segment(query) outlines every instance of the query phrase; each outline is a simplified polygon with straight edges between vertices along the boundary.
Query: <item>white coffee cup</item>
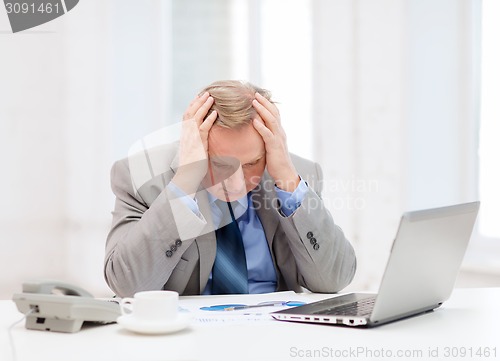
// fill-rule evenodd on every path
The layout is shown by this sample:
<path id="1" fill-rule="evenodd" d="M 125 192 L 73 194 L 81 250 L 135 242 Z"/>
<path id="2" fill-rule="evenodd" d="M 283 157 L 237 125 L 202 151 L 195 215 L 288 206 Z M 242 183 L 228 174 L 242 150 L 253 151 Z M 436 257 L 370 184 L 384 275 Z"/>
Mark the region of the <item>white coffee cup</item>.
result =
<path id="1" fill-rule="evenodd" d="M 139 321 L 152 322 L 167 322 L 175 320 L 178 314 L 178 293 L 174 291 L 143 291 L 141 292 L 135 293 L 134 298 L 123 298 L 120 302 L 121 313 L 124 315 L 131 315 Z"/>

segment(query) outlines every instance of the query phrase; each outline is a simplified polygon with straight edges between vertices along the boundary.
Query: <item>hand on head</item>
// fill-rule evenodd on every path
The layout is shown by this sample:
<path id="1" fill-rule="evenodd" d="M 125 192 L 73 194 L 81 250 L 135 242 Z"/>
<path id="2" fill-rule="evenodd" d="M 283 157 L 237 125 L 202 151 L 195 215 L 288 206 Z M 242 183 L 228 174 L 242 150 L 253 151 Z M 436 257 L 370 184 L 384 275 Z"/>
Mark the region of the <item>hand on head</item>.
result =
<path id="1" fill-rule="evenodd" d="M 267 162 L 267 170 L 279 188 L 292 192 L 297 187 L 300 180 L 292 162 L 288 151 L 285 132 L 282 126 L 279 112 L 277 107 L 265 97 L 256 92 L 252 104 L 257 114 L 251 122 L 252 127 L 248 128 L 247 126 L 225 129 L 223 137 L 218 136 L 218 145 L 227 141 L 229 150 L 224 152 L 223 156 L 233 157 L 239 161 L 244 169 L 244 176 L 247 183 L 247 191 L 255 186 L 248 182 L 249 175 L 260 178 Z M 216 111 L 209 112 L 214 104 L 214 99 L 207 91 L 193 99 L 183 116 L 182 132 L 180 141 L 179 158 L 179 169 L 174 177 L 173 182 L 188 194 L 194 195 L 209 170 L 209 135 L 218 116 Z M 258 154 L 253 154 L 251 148 L 259 148 L 259 145 L 266 157 L 261 157 L 264 162 L 261 167 L 251 169 L 253 158 L 259 158 Z"/>
<path id="2" fill-rule="evenodd" d="M 214 101 L 207 91 L 205 93 L 196 97 L 189 105 L 183 116 L 182 128 L 181 133 L 179 149 L 179 167 L 172 181 L 187 194 L 194 195 L 206 173 L 208 168 L 208 135 L 213 124 L 217 118 L 217 113 L 214 109 L 207 117 L 207 115 Z"/>
<path id="3" fill-rule="evenodd" d="M 258 131 L 265 143 L 266 150 L 267 170 L 279 188 L 292 193 L 301 181 L 292 162 L 288 151 L 285 132 L 282 126 L 278 108 L 261 94 L 256 93 L 255 98 L 252 103 L 258 115 L 253 120 L 253 127 Z"/>

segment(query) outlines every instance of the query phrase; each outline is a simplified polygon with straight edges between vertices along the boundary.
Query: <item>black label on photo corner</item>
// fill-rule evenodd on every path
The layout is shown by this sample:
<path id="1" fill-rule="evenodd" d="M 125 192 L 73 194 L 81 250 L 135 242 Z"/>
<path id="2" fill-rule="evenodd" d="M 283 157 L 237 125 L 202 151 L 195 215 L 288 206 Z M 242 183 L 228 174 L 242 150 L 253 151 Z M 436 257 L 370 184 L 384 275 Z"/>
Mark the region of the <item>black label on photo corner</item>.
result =
<path id="1" fill-rule="evenodd" d="M 79 0 L 4 0 L 5 9 L 6 9 L 13 33 L 19 32 L 28 29 L 44 24 L 61 16 L 75 7 Z"/>

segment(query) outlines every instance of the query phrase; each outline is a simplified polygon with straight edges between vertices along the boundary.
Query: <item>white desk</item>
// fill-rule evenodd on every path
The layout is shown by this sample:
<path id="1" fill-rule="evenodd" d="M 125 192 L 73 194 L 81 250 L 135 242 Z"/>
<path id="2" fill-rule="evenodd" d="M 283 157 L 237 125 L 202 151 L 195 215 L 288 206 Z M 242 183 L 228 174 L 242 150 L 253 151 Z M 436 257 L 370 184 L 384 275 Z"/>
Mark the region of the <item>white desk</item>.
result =
<path id="1" fill-rule="evenodd" d="M 26 330 L 23 322 L 14 326 L 11 332 L 15 346 L 18 361 L 50 360 L 54 361 L 105 360 L 141 361 L 162 360 L 341 360 L 500 360 L 500 288 L 484 289 L 457 289 L 445 304 L 434 312 L 370 329 L 363 329 L 269 321 L 234 324 L 219 323 L 207 324 L 195 323 L 187 329 L 174 334 L 150 336 L 131 333 L 114 324 L 86 328 L 76 334 L 71 334 Z M 0 361 L 12 360 L 12 353 L 7 328 L 22 317 L 11 300 L 0 301 Z M 317 294 L 304 296 L 312 301 L 330 296 Z M 206 299 L 207 305 L 212 304 L 209 295 Z M 230 302 L 235 301 L 234 296 L 230 296 Z M 400 357 L 399 352 L 408 353 Z M 245 296 L 240 301 L 245 304 Z"/>

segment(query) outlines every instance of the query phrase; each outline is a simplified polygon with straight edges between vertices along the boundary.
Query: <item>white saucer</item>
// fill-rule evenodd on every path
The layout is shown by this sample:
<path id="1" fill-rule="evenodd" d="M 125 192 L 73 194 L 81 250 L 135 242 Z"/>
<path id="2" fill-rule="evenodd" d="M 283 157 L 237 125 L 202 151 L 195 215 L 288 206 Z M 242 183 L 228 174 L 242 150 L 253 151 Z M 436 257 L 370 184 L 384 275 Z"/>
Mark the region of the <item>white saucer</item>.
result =
<path id="1" fill-rule="evenodd" d="M 189 324 L 192 317 L 189 315 L 180 313 L 175 320 L 167 322 L 149 322 L 137 319 L 132 315 L 123 315 L 117 318 L 117 323 L 126 329 L 137 333 L 148 334 L 160 334 L 171 333 L 179 331 L 187 327 Z"/>

